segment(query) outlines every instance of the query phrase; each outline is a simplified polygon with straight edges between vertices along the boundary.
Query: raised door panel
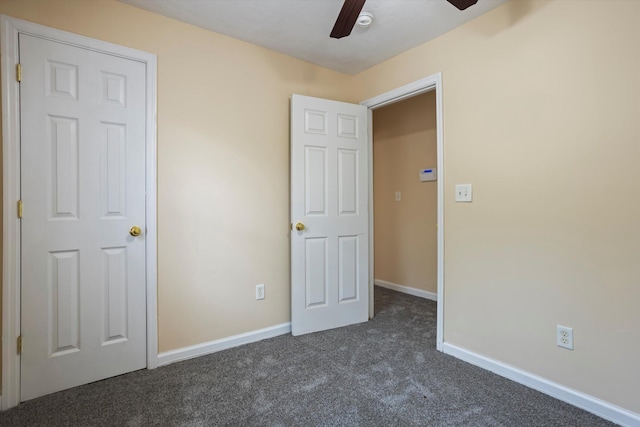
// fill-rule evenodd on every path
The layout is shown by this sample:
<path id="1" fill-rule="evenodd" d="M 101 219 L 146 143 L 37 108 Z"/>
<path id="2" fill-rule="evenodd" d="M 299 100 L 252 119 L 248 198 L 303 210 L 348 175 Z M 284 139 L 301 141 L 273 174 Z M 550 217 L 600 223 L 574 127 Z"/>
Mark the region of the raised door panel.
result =
<path id="1" fill-rule="evenodd" d="M 104 330 L 103 345 L 113 344 L 127 339 L 128 335 L 128 294 L 127 267 L 127 247 L 118 247 L 116 248 L 103 248 L 103 266 L 102 270 L 104 293 Z"/>
<path id="2" fill-rule="evenodd" d="M 69 100 L 78 100 L 78 66 L 75 64 L 69 64 L 47 59 L 46 63 L 47 67 L 45 81 L 45 87 L 46 95 Z"/>
<path id="3" fill-rule="evenodd" d="M 338 154 L 338 215 L 358 215 L 358 152 L 354 150 L 339 149 Z"/>
<path id="4" fill-rule="evenodd" d="M 127 80 L 126 76 L 108 72 L 102 70 L 101 75 L 100 103 L 105 104 L 121 107 L 126 107 L 126 86 Z"/>
<path id="5" fill-rule="evenodd" d="M 323 147 L 305 147 L 305 205 L 305 215 L 310 216 L 327 215 L 327 201 L 328 197 L 327 190 L 327 148 Z"/>
<path id="6" fill-rule="evenodd" d="M 51 219 L 77 219 L 79 215 L 79 137 L 78 132 L 79 124 L 77 118 L 49 116 L 49 144 L 51 148 L 50 152 L 52 157 L 50 161 L 51 175 L 51 191 L 47 198 L 51 201 Z"/>
<path id="7" fill-rule="evenodd" d="M 50 322 L 50 356 L 56 357 L 80 350 L 80 279 L 79 250 L 50 252 L 49 263 L 49 292 L 50 300 L 49 304 Z"/>
<path id="8" fill-rule="evenodd" d="M 306 250 L 305 286 L 306 294 L 306 308 L 315 308 L 321 306 L 326 306 L 327 302 L 328 284 L 328 243 L 327 238 L 322 237 L 320 238 L 309 238 L 305 240 Z"/>
<path id="9" fill-rule="evenodd" d="M 355 116 L 343 114 L 337 114 L 337 136 L 344 138 L 358 139 L 359 135 L 359 118 Z"/>
<path id="10" fill-rule="evenodd" d="M 351 236 L 340 236 L 338 239 L 338 271 L 339 303 L 350 302 L 358 299 L 358 286 L 360 273 L 358 260 L 359 258 L 358 252 L 359 248 L 359 236 L 355 235 Z"/>
<path id="11" fill-rule="evenodd" d="M 305 110 L 304 117 L 305 122 L 304 129 L 305 133 L 311 134 L 322 135 L 327 135 L 328 130 L 327 125 L 327 111 Z"/>
<path id="12" fill-rule="evenodd" d="M 102 214 L 103 218 L 122 218 L 126 216 L 126 154 L 126 125 L 114 123 L 101 123 L 101 138 L 102 142 L 101 153 L 101 192 Z"/>

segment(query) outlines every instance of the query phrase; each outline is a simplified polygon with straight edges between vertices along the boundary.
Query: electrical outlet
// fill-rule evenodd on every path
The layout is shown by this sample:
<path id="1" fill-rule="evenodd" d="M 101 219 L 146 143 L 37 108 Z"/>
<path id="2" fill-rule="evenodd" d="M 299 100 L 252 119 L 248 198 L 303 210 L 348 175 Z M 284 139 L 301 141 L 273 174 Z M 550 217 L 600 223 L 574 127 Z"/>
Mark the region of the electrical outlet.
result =
<path id="1" fill-rule="evenodd" d="M 256 300 L 261 300 L 265 298 L 265 285 L 263 284 L 259 284 L 257 285 L 256 286 Z"/>
<path id="2" fill-rule="evenodd" d="M 573 328 L 557 325 L 557 345 L 566 349 L 573 350 Z"/>

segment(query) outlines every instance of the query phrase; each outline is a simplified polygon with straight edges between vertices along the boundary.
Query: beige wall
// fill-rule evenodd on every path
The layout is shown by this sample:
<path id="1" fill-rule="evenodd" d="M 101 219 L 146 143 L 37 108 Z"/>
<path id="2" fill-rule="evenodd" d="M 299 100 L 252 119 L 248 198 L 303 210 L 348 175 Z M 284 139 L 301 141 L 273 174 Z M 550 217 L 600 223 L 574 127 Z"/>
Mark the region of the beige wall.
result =
<path id="1" fill-rule="evenodd" d="M 432 91 L 373 111 L 374 205 L 374 270 L 375 279 L 435 293 L 437 292 L 437 182 L 419 182 L 419 170 L 437 166 L 435 92 Z M 395 201 L 395 191 L 402 193 L 401 201 Z"/>
<path id="2" fill-rule="evenodd" d="M 640 1 L 535 1 L 519 0 L 510 2 L 456 30 L 355 76 L 356 99 L 365 99 L 436 72 L 443 72 L 445 163 L 445 340 L 633 411 L 640 412 L 640 203 L 632 190 L 640 180 L 640 49 Z M 574 327 L 575 351 L 568 351 L 555 346 L 555 326 L 559 324 Z M 455 204 L 453 195 L 455 183 L 473 183 L 474 201 L 470 204 Z"/>
<path id="3" fill-rule="evenodd" d="M 289 221 L 289 96 L 294 93 L 345 100 L 351 78 L 259 47 L 188 25 L 111 0 L 1 0 L 0 13 L 157 54 L 158 60 L 158 273 L 159 350 L 164 351 L 209 341 L 290 321 Z M 255 284 L 266 283 L 266 300 L 255 301 Z"/>

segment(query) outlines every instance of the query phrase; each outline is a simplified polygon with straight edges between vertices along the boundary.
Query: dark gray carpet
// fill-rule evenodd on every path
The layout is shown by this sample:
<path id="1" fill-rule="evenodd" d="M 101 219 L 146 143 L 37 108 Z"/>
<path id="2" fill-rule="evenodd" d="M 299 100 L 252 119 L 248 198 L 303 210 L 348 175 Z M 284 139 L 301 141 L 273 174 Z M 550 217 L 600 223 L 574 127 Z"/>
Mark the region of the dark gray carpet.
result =
<path id="1" fill-rule="evenodd" d="M 436 306 L 434 302 L 375 287 L 376 318 L 367 323 L 300 337 L 282 336 L 149 371 L 143 370 L 32 400 L 0 414 L 0 426 L 224 426 L 613 426 L 595 416 L 435 350 Z"/>

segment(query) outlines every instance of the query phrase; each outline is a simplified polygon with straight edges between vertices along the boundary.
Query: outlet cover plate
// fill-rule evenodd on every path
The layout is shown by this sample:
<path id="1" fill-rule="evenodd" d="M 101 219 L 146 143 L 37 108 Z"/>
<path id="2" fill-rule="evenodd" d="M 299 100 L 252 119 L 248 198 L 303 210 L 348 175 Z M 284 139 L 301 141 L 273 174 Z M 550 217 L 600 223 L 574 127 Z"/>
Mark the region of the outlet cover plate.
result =
<path id="1" fill-rule="evenodd" d="M 573 350 L 573 328 L 557 325 L 557 332 L 556 336 L 557 340 L 557 346 L 568 349 Z"/>
<path id="2" fill-rule="evenodd" d="M 256 300 L 263 300 L 265 297 L 265 285 L 263 284 L 259 284 L 257 285 L 256 286 Z"/>

